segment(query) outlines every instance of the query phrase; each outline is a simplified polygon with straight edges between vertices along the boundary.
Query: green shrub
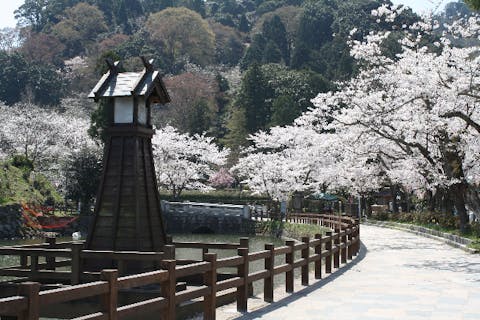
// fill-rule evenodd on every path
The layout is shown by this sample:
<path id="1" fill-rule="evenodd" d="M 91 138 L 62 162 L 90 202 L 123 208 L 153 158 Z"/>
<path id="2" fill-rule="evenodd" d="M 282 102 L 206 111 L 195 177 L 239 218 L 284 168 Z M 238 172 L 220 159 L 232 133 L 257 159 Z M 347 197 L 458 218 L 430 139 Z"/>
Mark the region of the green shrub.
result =
<path id="1" fill-rule="evenodd" d="M 398 213 L 398 214 L 393 216 L 394 219 L 399 222 L 406 223 L 413 223 L 415 219 L 415 213 L 403 212 L 402 213 Z"/>
<path id="2" fill-rule="evenodd" d="M 413 222 L 417 224 L 424 225 L 438 226 L 442 228 L 449 229 L 457 229 L 459 226 L 459 221 L 457 217 L 453 216 L 453 214 L 443 213 L 424 212 L 415 213 Z"/>
<path id="3" fill-rule="evenodd" d="M 476 221 L 471 224 L 471 231 L 474 236 L 480 238 L 480 222 Z"/>
<path id="4" fill-rule="evenodd" d="M 372 212 L 371 217 L 372 218 L 376 220 L 383 221 L 389 220 L 389 219 L 391 215 L 386 211 L 378 211 L 376 212 Z"/>
<path id="5" fill-rule="evenodd" d="M 31 172 L 34 168 L 33 161 L 29 159 L 26 156 L 18 154 L 16 155 L 14 155 L 11 160 L 12 165 L 24 171 Z"/>
<path id="6" fill-rule="evenodd" d="M 46 177 L 38 173 L 32 175 L 27 162 L 22 162 L 22 157 L 17 157 L 15 161 L 13 159 L 7 162 L 0 162 L 0 203 L 3 204 L 23 203 L 48 204 L 58 203 L 62 202 L 62 198 L 53 185 L 48 181 Z M 13 165 L 13 162 L 15 163 L 22 168 Z"/>
<path id="7" fill-rule="evenodd" d="M 325 232 L 331 230 L 329 229 L 318 225 L 302 224 L 271 220 L 272 221 L 261 221 L 257 222 L 256 229 L 258 234 L 268 234 L 277 237 L 285 236 L 291 238 L 299 240 L 303 237 L 310 237 L 312 240 L 316 234 L 325 234 Z"/>
<path id="8" fill-rule="evenodd" d="M 401 213 L 393 215 L 390 215 L 390 219 L 399 222 L 404 223 L 408 223 L 425 226 L 432 227 L 438 229 L 442 229 L 453 230 L 459 228 L 459 218 L 454 216 L 453 214 L 443 213 L 438 213 L 430 212 L 424 211 L 426 212 Z"/>

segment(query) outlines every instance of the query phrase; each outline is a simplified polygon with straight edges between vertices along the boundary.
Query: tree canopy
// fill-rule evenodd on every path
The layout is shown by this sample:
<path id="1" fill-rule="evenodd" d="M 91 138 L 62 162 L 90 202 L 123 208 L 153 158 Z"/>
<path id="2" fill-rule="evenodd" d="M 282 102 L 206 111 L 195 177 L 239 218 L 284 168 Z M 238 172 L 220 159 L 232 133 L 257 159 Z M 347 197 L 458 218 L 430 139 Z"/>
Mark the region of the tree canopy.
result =
<path id="1" fill-rule="evenodd" d="M 215 48 L 215 37 L 211 28 L 205 20 L 197 13 L 186 8 L 169 8 L 150 15 L 146 24 L 146 30 L 149 34 L 149 38 L 173 59 L 181 57 L 188 57 L 191 61 L 200 65 L 205 65 L 213 60 Z"/>

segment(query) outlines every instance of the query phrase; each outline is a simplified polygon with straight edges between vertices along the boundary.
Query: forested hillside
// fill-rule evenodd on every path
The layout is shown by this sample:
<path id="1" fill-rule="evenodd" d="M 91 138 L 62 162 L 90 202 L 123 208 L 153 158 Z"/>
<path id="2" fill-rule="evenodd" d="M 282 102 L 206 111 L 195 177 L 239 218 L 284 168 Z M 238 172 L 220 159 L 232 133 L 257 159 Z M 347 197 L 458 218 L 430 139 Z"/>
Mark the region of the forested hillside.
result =
<path id="1" fill-rule="evenodd" d="M 349 31 L 356 27 L 358 38 L 373 30 L 385 27 L 370 17 L 370 12 L 386 1 L 367 0 L 343 1 L 324 0 L 320 1 L 286 0 L 278 1 L 248 0 L 237 1 L 169 0 L 156 1 L 149 0 L 28 0 L 15 12 L 19 27 L 15 30 L 4 30 L 1 35 L 0 67 L 2 74 L 0 81 L 0 100 L 10 105 L 26 100 L 40 106 L 58 106 L 62 98 L 74 96 L 83 98 L 105 69 L 104 58 L 121 60 L 126 71 L 142 68 L 137 56 L 154 57 L 156 66 L 162 70 L 173 99 L 172 105 L 160 108 L 156 118 L 158 127 L 169 123 L 184 132 L 195 133 L 206 132 L 222 143 L 233 147 L 245 143 L 246 135 L 273 125 L 286 125 L 311 106 L 310 99 L 333 88 L 335 81 L 349 79 L 357 68 L 348 50 Z M 409 23 L 417 19 L 411 11 L 406 11 L 403 23 Z"/>

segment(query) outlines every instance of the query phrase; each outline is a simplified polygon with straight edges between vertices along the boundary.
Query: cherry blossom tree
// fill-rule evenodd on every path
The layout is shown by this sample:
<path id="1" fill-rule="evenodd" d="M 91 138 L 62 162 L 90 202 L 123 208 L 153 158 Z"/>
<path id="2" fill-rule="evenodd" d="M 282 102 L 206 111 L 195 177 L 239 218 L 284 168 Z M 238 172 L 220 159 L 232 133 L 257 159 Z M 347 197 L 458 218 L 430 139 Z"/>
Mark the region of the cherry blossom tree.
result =
<path id="1" fill-rule="evenodd" d="M 328 190 L 333 191 L 347 188 L 351 193 L 363 194 L 381 187 L 383 180 L 380 167 L 375 161 L 366 162 L 369 153 L 354 152 L 354 142 L 350 140 L 354 136 L 350 137 L 332 132 L 326 132 L 310 122 L 310 114 L 297 120 L 296 124 L 284 127 L 272 127 L 268 133 L 262 131 L 250 136 L 253 146 L 247 149 L 237 165 L 233 167 L 232 171 L 243 179 L 242 183 L 246 184 L 254 193 L 266 195 L 275 201 L 286 201 L 294 193 L 301 193 L 306 194 L 319 191 L 324 192 Z"/>
<path id="2" fill-rule="evenodd" d="M 210 185 L 217 188 L 227 188 L 232 186 L 235 181 L 234 177 L 230 174 L 226 168 L 220 168 L 220 170 L 212 175 L 210 176 L 209 181 Z"/>
<path id="3" fill-rule="evenodd" d="M 366 153 L 363 164 L 377 163 L 387 180 L 405 185 L 412 189 L 429 191 L 433 193 L 444 192 L 460 216 L 461 229 L 465 230 L 468 221 L 465 206 L 465 196 L 469 184 L 479 182 L 478 169 L 480 122 L 479 96 L 480 74 L 479 46 L 460 48 L 452 46 L 450 39 L 456 37 L 478 37 L 480 28 L 477 18 L 457 22 L 445 31 L 432 46 L 425 39 L 433 39 L 439 24 L 430 17 L 426 17 L 421 21 L 410 26 L 404 26 L 404 35 L 400 42 L 403 51 L 393 58 L 383 55 L 382 43 L 391 34 L 387 31 L 369 34 L 363 41 L 352 41 L 351 54 L 365 66 L 355 78 L 342 84 L 341 90 L 318 95 L 313 101 L 316 108 L 303 116 L 302 121 L 353 139 L 357 147 L 353 154 Z M 398 9 L 385 5 L 371 12 L 379 20 L 393 21 L 398 15 Z"/>
<path id="4" fill-rule="evenodd" d="M 64 161 L 70 156 L 83 148 L 90 148 L 99 152 L 98 147 L 88 135 L 89 121 L 88 116 L 81 117 L 73 108 L 68 108 L 62 112 L 39 107 L 30 103 L 20 103 L 12 106 L 0 105 L 0 120 L 2 124 L 0 131 L 0 147 L 3 158 L 16 154 L 21 154 L 34 163 L 35 170 L 44 174 L 57 186 L 61 184 L 62 178 L 61 168 Z"/>
<path id="5" fill-rule="evenodd" d="M 319 184 L 331 182 L 332 177 L 327 165 L 334 152 L 327 152 L 331 145 L 327 136 L 319 136 L 315 130 L 306 127 L 296 126 L 288 126 L 286 127 L 272 127 L 269 132 L 261 131 L 249 137 L 253 145 L 244 151 L 244 155 L 232 169 L 234 173 L 243 179 L 242 183 L 246 184 L 255 194 L 264 194 L 276 201 L 286 201 L 292 193 L 318 189 Z M 327 169 L 320 172 L 320 168 Z"/>
<path id="6" fill-rule="evenodd" d="M 207 183 L 210 176 L 215 173 L 215 169 L 225 164 L 228 153 L 228 149 L 221 150 L 213 141 L 213 138 L 197 134 L 192 136 L 180 133 L 175 128 L 167 126 L 158 130 L 152 140 L 158 184 L 171 191 L 174 198 L 177 199 L 183 190 L 189 189 L 207 191 L 213 189 Z"/>
<path id="7" fill-rule="evenodd" d="M 313 101 L 315 107 L 298 118 L 293 126 L 272 128 L 270 132 L 259 132 L 251 137 L 253 146 L 234 169 L 255 192 L 264 193 L 275 199 L 286 199 L 291 192 L 321 189 L 346 189 L 353 193 L 361 194 L 389 185 L 401 185 L 405 190 L 421 196 L 440 194 L 455 208 L 460 218 L 461 230 L 465 231 L 468 223 L 465 206 L 468 187 L 479 183 L 480 125 L 479 95 L 480 81 L 479 46 L 455 47 L 451 38 L 475 38 L 479 36 L 480 25 L 477 18 L 459 21 L 439 32 L 439 23 L 427 16 L 419 22 L 394 28 L 401 50 L 396 56 L 384 54 L 383 46 L 386 40 L 392 41 L 390 31 L 372 32 L 362 40 L 350 40 L 351 54 L 362 67 L 356 77 L 338 85 L 339 91 L 319 94 Z M 392 26 L 404 8 L 384 5 L 372 12 L 373 18 Z M 350 35 L 355 38 L 356 29 Z"/>

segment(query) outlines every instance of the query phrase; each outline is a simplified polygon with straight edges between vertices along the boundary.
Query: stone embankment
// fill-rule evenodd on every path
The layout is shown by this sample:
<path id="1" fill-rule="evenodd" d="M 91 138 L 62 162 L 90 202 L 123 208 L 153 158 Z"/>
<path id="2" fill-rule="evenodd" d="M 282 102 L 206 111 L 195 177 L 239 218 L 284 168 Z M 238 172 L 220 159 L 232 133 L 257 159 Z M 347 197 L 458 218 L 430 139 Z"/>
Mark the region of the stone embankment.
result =
<path id="1" fill-rule="evenodd" d="M 86 233 L 86 230 L 88 226 L 88 216 L 80 222 L 79 220 L 59 228 L 45 229 L 44 230 L 29 226 L 22 213 L 22 206 L 18 204 L 10 205 L 0 206 L 0 239 L 10 240 L 13 239 L 19 239 L 39 237 L 44 237 L 48 235 L 70 236 L 74 232 L 79 230 Z M 66 217 L 56 217 L 53 216 L 49 217 L 38 217 L 42 218 L 41 223 L 43 225 L 47 224 L 54 225 L 60 224 L 61 226 L 63 220 L 69 220 L 72 218 Z M 37 218 L 31 216 L 30 219 L 31 220 L 38 224 Z"/>
<path id="2" fill-rule="evenodd" d="M 35 237 L 41 235 L 41 232 L 25 225 L 24 220 L 22 213 L 22 209 L 20 205 L 9 205 L 0 207 L 0 239 L 5 239 L 28 238 Z"/>
<path id="3" fill-rule="evenodd" d="M 206 233 L 247 234 L 255 234 L 255 222 L 250 219 L 250 214 L 248 206 L 240 205 L 203 203 L 189 202 L 172 202 L 162 201 L 162 208 L 163 216 L 165 220 L 167 233 Z"/>

